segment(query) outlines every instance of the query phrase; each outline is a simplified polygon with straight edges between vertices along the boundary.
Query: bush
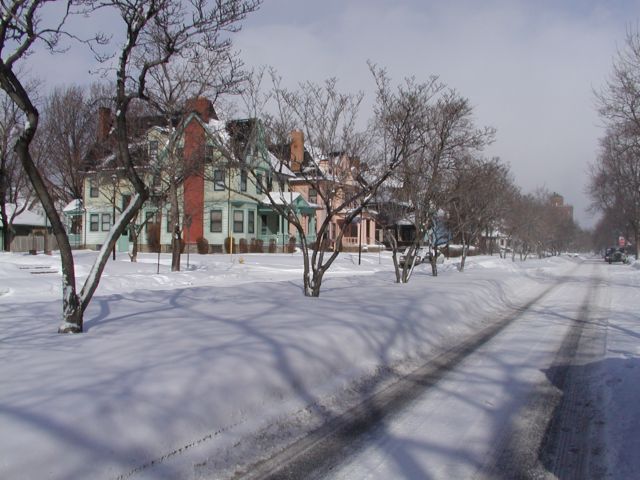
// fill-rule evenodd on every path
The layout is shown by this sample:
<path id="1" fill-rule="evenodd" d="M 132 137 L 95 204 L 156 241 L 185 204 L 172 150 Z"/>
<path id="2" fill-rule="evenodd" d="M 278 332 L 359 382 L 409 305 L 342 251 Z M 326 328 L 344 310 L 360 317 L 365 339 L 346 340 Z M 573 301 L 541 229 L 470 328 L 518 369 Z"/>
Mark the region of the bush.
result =
<path id="1" fill-rule="evenodd" d="M 196 241 L 197 248 L 197 252 L 200 254 L 208 254 L 209 252 L 209 243 L 207 239 L 203 237 L 199 237 Z"/>
<path id="2" fill-rule="evenodd" d="M 233 241 L 232 237 L 226 237 L 224 242 L 225 252 L 228 253 L 233 253 L 237 252 L 237 248 L 235 244 Z M 233 251 L 232 249 L 231 247 L 233 247 Z"/>
<path id="3" fill-rule="evenodd" d="M 270 239 L 269 242 L 268 252 L 271 253 L 276 253 L 277 245 L 276 240 L 274 239 Z"/>
<path id="4" fill-rule="evenodd" d="M 264 251 L 264 241 L 261 239 L 257 239 L 255 243 L 255 249 L 256 247 L 255 253 L 263 253 Z"/>
<path id="5" fill-rule="evenodd" d="M 239 241 L 239 253 L 248 253 L 248 248 L 246 239 L 242 238 Z"/>
<path id="6" fill-rule="evenodd" d="M 296 238 L 295 236 L 291 236 L 289 239 L 287 249 L 288 253 L 293 253 L 295 252 L 296 244 Z"/>

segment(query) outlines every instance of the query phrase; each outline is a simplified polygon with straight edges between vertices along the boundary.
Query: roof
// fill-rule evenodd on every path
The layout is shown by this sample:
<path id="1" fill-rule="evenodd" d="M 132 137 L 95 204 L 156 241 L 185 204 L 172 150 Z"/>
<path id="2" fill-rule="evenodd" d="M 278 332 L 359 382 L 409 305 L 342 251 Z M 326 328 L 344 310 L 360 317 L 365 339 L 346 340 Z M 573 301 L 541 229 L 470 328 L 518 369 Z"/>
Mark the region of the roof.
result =
<path id="1" fill-rule="evenodd" d="M 285 192 L 276 191 L 272 192 L 269 192 L 272 200 L 270 200 L 269 195 L 266 195 L 260 203 L 267 204 L 273 203 L 277 205 L 289 205 L 296 202 L 301 195 L 299 192 Z"/>
<path id="2" fill-rule="evenodd" d="M 293 171 L 290 170 L 284 162 L 279 159 L 272 153 L 268 150 L 268 158 L 273 170 L 278 173 L 284 175 L 292 177 L 296 176 Z"/>
<path id="3" fill-rule="evenodd" d="M 70 202 L 63 208 L 63 212 L 66 213 L 80 211 L 83 209 L 82 200 L 80 199 L 75 199 Z"/>
<path id="4" fill-rule="evenodd" d="M 36 213 L 29 210 L 25 210 L 16 216 L 13 221 L 13 225 L 31 226 L 35 226 L 42 227 L 47 226 L 47 220 L 42 216 Z M 6 204 L 7 209 L 7 213 L 9 217 L 13 214 L 16 208 L 16 204 Z M 2 221 L 0 218 L 0 226 L 3 226 Z"/>

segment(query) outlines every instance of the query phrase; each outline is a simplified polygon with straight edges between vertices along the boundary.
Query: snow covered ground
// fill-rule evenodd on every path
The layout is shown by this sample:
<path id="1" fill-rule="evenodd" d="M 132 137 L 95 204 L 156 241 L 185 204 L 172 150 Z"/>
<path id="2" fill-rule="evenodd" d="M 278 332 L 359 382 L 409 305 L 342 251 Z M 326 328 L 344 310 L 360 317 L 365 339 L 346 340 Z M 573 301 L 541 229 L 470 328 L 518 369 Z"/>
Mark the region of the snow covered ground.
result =
<path id="1" fill-rule="evenodd" d="M 515 263 L 495 257 L 470 257 L 464 273 L 459 273 L 453 260 L 440 267 L 440 277 L 432 278 L 428 264 L 418 267 L 409 285 L 395 285 L 391 260 L 387 253 L 363 254 L 361 266 L 356 255 L 342 254 L 326 276 L 320 299 L 305 298 L 301 291 L 301 258 L 298 254 L 190 255 L 188 270 L 183 256 L 183 272 L 169 272 L 169 257 L 162 256 L 159 274 L 156 255 L 143 255 L 135 265 L 123 257 L 109 264 L 86 316 L 84 335 L 56 335 L 61 316 L 59 257 L 0 254 L 0 479 L 218 478 L 231 473 L 245 459 L 266 456 L 332 415 L 337 415 L 398 374 L 410 371 L 435 353 L 480 328 L 495 312 L 533 297 L 549 285 L 553 278 L 573 270 L 578 258 L 554 258 Z M 602 377 L 607 386 L 612 415 L 621 414 L 636 424 L 621 423 L 607 433 L 612 442 L 639 425 L 638 341 L 640 334 L 636 313 L 640 304 L 640 270 L 621 266 L 609 269 L 611 290 L 610 330 Z M 86 275 L 95 256 L 94 252 L 76 252 L 78 277 Z"/>

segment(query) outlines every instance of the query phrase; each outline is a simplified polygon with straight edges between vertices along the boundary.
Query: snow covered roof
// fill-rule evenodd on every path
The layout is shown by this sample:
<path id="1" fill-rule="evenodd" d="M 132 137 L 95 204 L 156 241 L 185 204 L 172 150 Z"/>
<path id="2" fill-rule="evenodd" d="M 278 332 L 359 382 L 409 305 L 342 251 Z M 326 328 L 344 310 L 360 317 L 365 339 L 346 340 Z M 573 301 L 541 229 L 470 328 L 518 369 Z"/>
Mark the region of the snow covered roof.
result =
<path id="1" fill-rule="evenodd" d="M 80 199 L 75 199 L 70 202 L 63 208 L 63 212 L 67 212 L 66 213 L 75 211 L 82 210 L 82 200 Z"/>
<path id="2" fill-rule="evenodd" d="M 301 195 L 299 192 L 284 192 L 274 191 L 269 193 L 272 199 L 271 201 L 268 195 L 263 198 L 262 203 L 267 204 L 273 203 L 277 205 L 289 205 L 295 202 Z"/>
<path id="3" fill-rule="evenodd" d="M 230 136 L 227 130 L 227 122 L 223 120 L 214 119 L 210 119 L 207 124 L 203 124 L 206 129 L 211 136 L 217 137 L 217 140 L 223 145 L 227 145 L 230 140 Z"/>
<path id="4" fill-rule="evenodd" d="M 286 176 L 295 177 L 294 172 L 290 170 L 284 162 L 283 162 L 270 152 L 268 150 L 268 158 L 272 168 L 274 171 Z"/>
<path id="5" fill-rule="evenodd" d="M 43 227 L 47 225 L 47 221 L 44 217 L 33 212 L 29 210 L 25 210 L 16 216 L 13 221 L 13 225 L 32 226 L 41 226 Z M 16 208 L 16 204 L 7 204 L 7 213 L 9 217 L 15 212 Z M 2 221 L 0 218 L 0 226 L 3 226 Z"/>

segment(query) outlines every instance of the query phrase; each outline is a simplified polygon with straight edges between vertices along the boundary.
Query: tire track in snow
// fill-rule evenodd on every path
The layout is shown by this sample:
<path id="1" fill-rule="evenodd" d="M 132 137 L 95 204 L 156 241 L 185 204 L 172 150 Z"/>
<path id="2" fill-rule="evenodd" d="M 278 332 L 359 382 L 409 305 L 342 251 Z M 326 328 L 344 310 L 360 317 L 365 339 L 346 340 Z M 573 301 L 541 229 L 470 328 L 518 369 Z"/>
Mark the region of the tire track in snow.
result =
<path id="1" fill-rule="evenodd" d="M 566 333 L 551 365 L 546 371 L 547 381 L 536 386 L 527 405 L 514 420 L 510 431 L 496 449 L 496 458 L 479 473 L 477 479 L 577 479 L 602 478 L 603 471 L 599 455 L 602 449 L 601 440 L 601 425 L 597 417 L 602 418 L 595 392 L 590 387 L 591 369 L 586 365 L 591 361 L 600 359 L 604 349 L 606 323 L 596 312 L 598 293 L 603 281 L 599 276 L 593 275 L 580 309 Z"/>
<path id="2" fill-rule="evenodd" d="M 333 418 L 322 427 L 270 458 L 236 472 L 232 478 L 237 480 L 280 479 L 322 479 L 326 473 L 347 454 L 354 451 L 354 445 L 362 441 L 363 437 L 385 418 L 409 405 L 428 389 L 432 387 L 446 374 L 476 350 L 488 342 L 500 332 L 519 318 L 550 293 L 568 277 L 563 275 L 523 306 L 513 309 L 479 332 L 452 348 L 435 357 L 426 364 L 388 387 L 379 391 L 341 416 Z M 569 274 L 578 269 L 581 264 L 577 264 Z"/>

